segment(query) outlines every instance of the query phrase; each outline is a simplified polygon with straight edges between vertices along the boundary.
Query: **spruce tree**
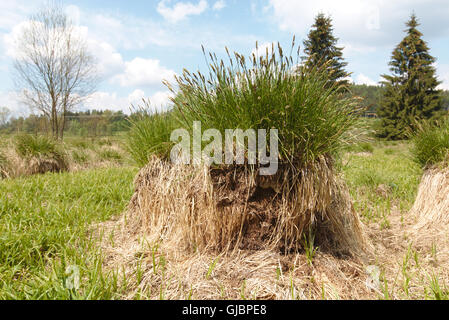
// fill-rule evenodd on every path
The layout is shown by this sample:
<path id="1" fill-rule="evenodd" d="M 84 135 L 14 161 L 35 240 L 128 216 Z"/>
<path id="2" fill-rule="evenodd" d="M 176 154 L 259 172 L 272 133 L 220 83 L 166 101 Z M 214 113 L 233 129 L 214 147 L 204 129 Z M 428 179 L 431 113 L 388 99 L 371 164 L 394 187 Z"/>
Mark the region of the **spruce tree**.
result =
<path id="1" fill-rule="evenodd" d="M 436 71 L 432 64 L 437 60 L 429 54 L 429 49 L 426 43 L 422 38 L 422 33 L 417 30 L 419 24 L 415 15 L 413 14 L 407 23 L 406 36 L 394 50 L 389 64 L 392 75 L 381 75 L 385 79 L 382 83 L 385 89 L 378 113 L 382 120 L 379 136 L 394 140 L 406 138 L 408 131 L 413 130 L 414 124 L 421 119 L 428 119 L 437 117 L 442 109 L 442 105 L 441 92 L 436 88 L 440 83 L 436 77 Z"/>
<path id="2" fill-rule="evenodd" d="M 329 73 L 330 81 L 345 85 L 348 84 L 347 80 L 343 79 L 350 75 L 344 69 L 347 65 L 343 58 L 342 47 L 337 47 L 338 38 L 334 37 L 333 30 L 332 21 L 330 17 L 327 17 L 321 13 L 316 16 L 315 21 L 308 35 L 308 38 L 303 42 L 305 55 L 302 59 L 306 68 L 310 68 L 323 66 L 325 64 L 326 68 Z"/>

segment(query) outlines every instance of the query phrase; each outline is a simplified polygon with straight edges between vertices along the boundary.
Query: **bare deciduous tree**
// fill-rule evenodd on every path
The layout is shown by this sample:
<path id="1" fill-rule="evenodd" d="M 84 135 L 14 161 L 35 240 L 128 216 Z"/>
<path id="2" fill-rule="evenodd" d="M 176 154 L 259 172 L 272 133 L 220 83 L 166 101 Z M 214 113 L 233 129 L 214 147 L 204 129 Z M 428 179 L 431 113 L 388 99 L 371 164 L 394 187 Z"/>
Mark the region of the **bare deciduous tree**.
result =
<path id="1" fill-rule="evenodd" d="M 89 54 L 86 43 L 80 34 L 79 30 L 71 23 L 60 4 L 50 3 L 35 15 L 31 17 L 28 23 L 24 28 L 17 42 L 17 57 L 14 64 L 16 72 L 16 85 L 21 93 L 22 101 L 31 108 L 42 113 L 49 119 L 53 136 L 62 139 L 64 131 L 66 113 L 71 110 L 94 92 L 98 79 L 96 69 L 95 59 Z"/>

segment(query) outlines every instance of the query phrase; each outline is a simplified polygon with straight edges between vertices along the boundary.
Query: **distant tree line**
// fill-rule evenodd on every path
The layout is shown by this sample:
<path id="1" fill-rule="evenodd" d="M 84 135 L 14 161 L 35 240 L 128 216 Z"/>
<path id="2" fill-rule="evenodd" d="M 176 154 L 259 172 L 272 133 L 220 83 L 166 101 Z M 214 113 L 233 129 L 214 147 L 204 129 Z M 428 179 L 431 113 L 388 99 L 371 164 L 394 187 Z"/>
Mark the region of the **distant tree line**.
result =
<path id="1" fill-rule="evenodd" d="M 366 113 L 377 113 L 382 97 L 383 93 L 383 89 L 381 86 L 369 85 L 363 85 L 365 84 L 360 85 L 354 84 L 350 86 L 350 93 L 355 96 L 363 98 L 360 102 L 361 106 L 362 106 Z"/>
<path id="2" fill-rule="evenodd" d="M 367 113 L 377 113 L 384 95 L 385 88 L 380 85 L 379 86 L 362 84 L 362 85 L 353 84 L 350 88 L 351 94 L 363 98 L 360 103 L 363 106 Z M 449 111 L 449 91 L 444 89 L 441 93 L 443 110 Z"/>
<path id="3" fill-rule="evenodd" d="M 136 116 L 136 114 L 128 116 L 121 111 L 116 111 L 105 110 L 103 111 L 93 110 L 81 112 L 67 112 L 65 122 L 65 134 L 89 137 L 98 136 L 107 136 L 114 135 L 120 132 L 127 131 L 129 126 L 128 118 Z M 0 125 L 0 133 L 4 133 L 8 134 L 22 132 L 38 134 L 50 134 L 52 131 L 51 124 L 47 116 L 41 115 L 31 115 L 27 117 L 12 117 L 7 121 Z"/>

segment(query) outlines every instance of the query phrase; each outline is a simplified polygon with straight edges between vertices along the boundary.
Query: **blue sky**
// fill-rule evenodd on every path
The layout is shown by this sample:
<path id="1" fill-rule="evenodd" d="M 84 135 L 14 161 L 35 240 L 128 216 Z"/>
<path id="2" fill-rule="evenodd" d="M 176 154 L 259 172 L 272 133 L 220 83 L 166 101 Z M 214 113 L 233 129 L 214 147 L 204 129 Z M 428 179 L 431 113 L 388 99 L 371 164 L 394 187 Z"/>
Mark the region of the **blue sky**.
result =
<path id="1" fill-rule="evenodd" d="M 421 23 L 420 29 L 431 49 L 431 54 L 438 58 L 436 65 L 442 88 L 449 89 L 449 6 L 448 0 L 348 0 L 344 1 L 324 0 L 307 1 L 293 0 L 130 0 L 126 1 L 118 0 L 65 0 L 64 4 L 67 12 L 87 41 L 89 48 L 98 61 L 102 79 L 97 91 L 81 108 L 112 109 L 128 112 L 130 104 L 138 102 L 143 97 L 150 98 L 155 107 L 164 106 L 168 100 L 168 89 L 161 83 L 162 79 L 171 79 L 185 68 L 191 71 L 204 70 L 205 64 L 201 49 L 201 44 L 207 49 L 223 55 L 225 45 L 231 50 L 249 55 L 254 50 L 256 40 L 262 47 L 278 40 L 285 48 L 290 45 L 293 35 L 302 43 L 318 12 L 332 15 L 334 26 L 334 34 L 340 39 L 339 44 L 344 47 L 344 57 L 349 64 L 347 68 L 356 83 L 374 84 L 380 80 L 380 75 L 388 72 L 388 64 L 392 50 L 404 36 L 404 23 L 414 11 Z M 10 0 L 0 2 L 0 106 L 6 106 L 12 110 L 14 116 L 26 114 L 30 111 L 18 102 L 15 88 L 12 79 L 12 63 L 15 57 L 14 46 L 15 37 L 30 15 L 38 9 L 42 2 L 34 0 Z"/>

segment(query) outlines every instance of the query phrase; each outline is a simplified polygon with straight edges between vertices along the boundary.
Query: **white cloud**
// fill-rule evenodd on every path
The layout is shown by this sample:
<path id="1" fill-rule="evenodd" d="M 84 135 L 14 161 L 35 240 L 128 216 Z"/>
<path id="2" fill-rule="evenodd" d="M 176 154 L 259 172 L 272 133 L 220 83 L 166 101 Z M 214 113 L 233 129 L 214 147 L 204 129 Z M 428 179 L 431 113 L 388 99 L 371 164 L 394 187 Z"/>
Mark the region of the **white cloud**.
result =
<path id="1" fill-rule="evenodd" d="M 439 76 L 439 80 L 443 82 L 439 85 L 439 89 L 448 90 L 449 90 L 449 64 L 442 64 L 436 63 L 436 67 L 438 76 Z"/>
<path id="2" fill-rule="evenodd" d="M 334 23 L 345 28 L 353 28 L 361 26 L 366 30 L 378 29 L 379 25 L 378 21 L 379 11 L 377 6 L 380 1 L 376 0 L 372 1 L 346 0 L 344 4 L 333 0 L 316 0 L 312 2 L 307 2 L 291 0 L 270 0 L 270 4 L 274 11 L 276 17 L 282 30 L 306 31 L 311 25 L 315 16 L 321 12 L 327 15 L 332 15 L 334 19 Z"/>
<path id="3" fill-rule="evenodd" d="M 189 2 L 177 2 L 173 7 L 169 7 L 166 5 L 172 1 L 170 0 L 163 0 L 158 3 L 157 9 L 158 13 L 162 15 L 166 20 L 172 23 L 176 23 L 186 18 L 191 15 L 199 15 L 204 12 L 208 8 L 208 4 L 206 0 L 200 0 L 196 5 Z"/>
<path id="4" fill-rule="evenodd" d="M 0 107 L 7 107 L 11 112 L 11 116 L 16 118 L 22 116 L 26 116 L 30 114 L 31 112 L 29 108 L 23 104 L 19 102 L 19 97 L 17 92 L 12 91 L 8 91 L 6 92 L 0 92 Z"/>
<path id="5" fill-rule="evenodd" d="M 356 77 L 355 82 L 357 84 L 373 85 L 377 85 L 379 83 L 377 83 L 371 79 L 367 76 L 361 73 Z"/>
<path id="6" fill-rule="evenodd" d="M 427 39 L 449 32 L 449 24 L 447 18 L 449 11 L 449 2 L 445 0 L 429 0 L 425 1 L 415 0 L 397 0 L 393 1 L 381 0 L 366 1 L 362 0 L 347 0 L 343 1 L 325 0 L 306 1 L 288 0 L 270 0 L 267 7 L 266 15 L 274 20 L 281 30 L 293 32 L 301 36 L 305 36 L 313 23 L 316 15 L 320 12 L 332 16 L 335 35 L 341 39 L 341 43 L 345 44 L 349 43 L 357 50 L 361 51 L 365 47 L 391 46 L 399 41 L 403 36 L 404 24 L 412 12 L 416 13 L 421 23 L 420 29 Z"/>
<path id="7" fill-rule="evenodd" d="M 16 25 L 26 19 L 28 15 L 32 13 L 36 8 L 40 4 L 36 1 L 26 1 L 11 0 L 7 1 L 0 1 L 0 29 L 10 30 Z"/>
<path id="8" fill-rule="evenodd" d="M 69 19 L 74 25 L 78 25 L 80 23 L 81 13 L 81 12 L 78 6 L 74 5 L 69 5 L 65 7 L 65 12 L 67 15 Z"/>
<path id="9" fill-rule="evenodd" d="M 19 54 L 17 50 L 18 40 L 23 33 L 25 29 L 29 27 L 30 25 L 31 24 L 27 21 L 23 21 L 15 25 L 11 30 L 12 31 L 8 33 L 3 36 L 3 42 L 6 49 L 5 55 L 11 58 L 16 58 Z"/>
<path id="10" fill-rule="evenodd" d="M 268 55 L 270 56 L 272 53 L 273 45 L 275 49 L 276 47 L 278 45 L 272 42 L 264 42 L 260 44 L 258 44 L 258 47 L 253 49 L 251 53 L 252 56 L 253 54 L 258 58 L 259 58 L 266 55 L 268 49 Z"/>
<path id="11" fill-rule="evenodd" d="M 150 101 L 153 106 L 159 110 L 166 108 L 171 102 L 170 97 L 174 96 L 172 95 L 171 91 L 158 91 L 150 97 Z"/>
<path id="12" fill-rule="evenodd" d="M 132 105 L 136 107 L 142 104 L 142 98 L 149 99 L 152 110 L 166 110 L 168 105 L 170 104 L 170 99 L 171 93 L 168 91 L 159 91 L 148 97 L 145 92 L 139 89 L 136 89 L 127 96 L 120 96 L 115 92 L 111 93 L 107 92 L 95 92 L 84 104 L 84 108 L 87 109 L 106 110 L 121 111 L 128 114 L 133 111 Z"/>
<path id="13" fill-rule="evenodd" d="M 213 10 L 215 11 L 219 11 L 225 8 L 226 6 L 226 4 L 224 0 L 218 0 L 218 2 L 217 0 L 213 6 Z"/>
<path id="14" fill-rule="evenodd" d="M 130 104 L 136 105 L 140 104 L 145 97 L 145 92 L 143 91 L 144 90 L 136 89 L 128 96 L 128 100 Z"/>
<path id="15" fill-rule="evenodd" d="M 142 99 L 149 100 L 152 110 L 156 110 L 160 111 L 162 110 L 166 110 L 171 103 L 170 97 L 173 96 L 171 92 L 167 90 L 168 91 L 159 91 L 148 97 L 146 95 L 144 91 L 139 89 L 135 89 L 128 97 L 128 103 L 137 106 L 142 105 L 143 102 Z"/>
<path id="16" fill-rule="evenodd" d="M 161 85 L 162 81 L 165 80 L 172 82 L 175 74 L 175 72 L 160 65 L 160 60 L 146 59 L 140 58 L 138 57 L 129 62 L 125 62 L 125 69 L 123 73 L 116 76 L 112 79 L 112 82 L 118 82 L 121 86 L 125 87 L 134 86 L 154 86 Z"/>
<path id="17" fill-rule="evenodd" d="M 103 78 L 107 78 L 115 75 L 123 71 L 125 67 L 125 63 L 123 60 L 122 55 L 115 50 L 109 43 L 102 41 L 96 41 L 92 39 L 88 39 L 88 45 L 90 52 L 94 54 L 97 59 L 97 68 L 99 73 Z"/>
<path id="18" fill-rule="evenodd" d="M 127 99 L 123 97 L 119 97 L 116 92 L 110 93 L 111 92 L 98 91 L 91 95 L 83 104 L 85 109 L 106 110 L 106 109 L 116 111 L 122 110 L 126 113 L 129 113 L 130 106 Z"/>

